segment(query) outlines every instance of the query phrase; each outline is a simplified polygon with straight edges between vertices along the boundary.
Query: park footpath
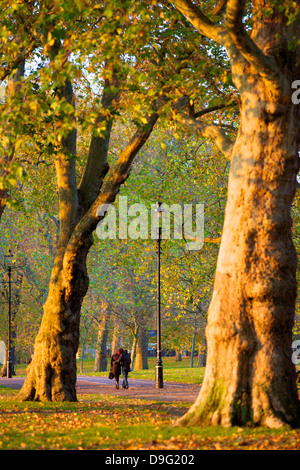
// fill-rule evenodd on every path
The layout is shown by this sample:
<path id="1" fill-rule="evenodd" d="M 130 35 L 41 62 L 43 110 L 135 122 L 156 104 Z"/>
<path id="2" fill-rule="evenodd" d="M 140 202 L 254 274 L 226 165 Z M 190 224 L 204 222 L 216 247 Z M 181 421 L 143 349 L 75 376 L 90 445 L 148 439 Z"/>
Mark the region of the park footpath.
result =
<path id="1" fill-rule="evenodd" d="M 76 387 L 77 395 L 88 394 L 103 394 L 115 396 L 123 396 L 131 398 L 143 399 L 170 402 L 179 402 L 194 403 L 200 391 L 200 385 L 188 384 L 183 384 L 175 382 L 164 382 L 164 386 L 160 389 L 155 389 L 155 380 L 137 379 L 128 380 L 129 384 L 129 389 L 122 389 L 122 377 L 120 377 L 120 388 L 116 390 L 114 380 L 110 380 L 106 377 L 77 375 Z M 15 377 L 9 378 L 4 377 L 0 378 L 0 386 L 8 387 L 17 390 L 21 388 L 26 377 Z"/>

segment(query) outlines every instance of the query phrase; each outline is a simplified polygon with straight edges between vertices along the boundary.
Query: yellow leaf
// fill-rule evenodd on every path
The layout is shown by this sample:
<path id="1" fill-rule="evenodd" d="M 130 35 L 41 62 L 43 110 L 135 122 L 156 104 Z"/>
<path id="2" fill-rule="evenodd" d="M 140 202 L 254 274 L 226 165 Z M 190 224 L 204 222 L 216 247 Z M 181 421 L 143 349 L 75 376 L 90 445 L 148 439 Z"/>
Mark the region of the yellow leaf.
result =
<path id="1" fill-rule="evenodd" d="M 37 111 L 38 109 L 38 105 L 37 101 L 31 101 L 29 104 L 30 107 L 32 111 Z"/>

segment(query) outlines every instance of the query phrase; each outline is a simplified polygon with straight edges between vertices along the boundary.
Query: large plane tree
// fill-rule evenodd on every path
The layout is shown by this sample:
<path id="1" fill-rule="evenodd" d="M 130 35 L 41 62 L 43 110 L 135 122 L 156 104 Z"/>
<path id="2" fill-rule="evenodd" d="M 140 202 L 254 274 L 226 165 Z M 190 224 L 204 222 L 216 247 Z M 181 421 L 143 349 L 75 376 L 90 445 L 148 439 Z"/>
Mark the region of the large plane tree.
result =
<path id="1" fill-rule="evenodd" d="M 211 2 L 174 0 L 170 1 L 200 34 L 209 40 L 207 50 L 215 43 L 226 49 L 231 64 L 232 80 L 239 94 L 240 123 L 237 138 L 233 143 L 224 135 L 224 152 L 230 160 L 228 196 L 222 237 L 216 271 L 214 289 L 208 313 L 207 337 L 208 355 L 204 381 L 197 401 L 179 423 L 186 425 L 206 424 L 226 426 L 252 424 L 274 427 L 299 424 L 299 405 L 291 347 L 296 295 L 296 255 L 292 239 L 291 207 L 295 192 L 297 171 L 299 167 L 300 107 L 294 104 L 292 98 L 292 83 L 300 77 L 299 18 L 300 1 L 280 2 L 276 0 L 256 0 L 249 2 L 242 0 L 222 0 L 209 10 Z M 200 120 L 186 117 L 186 124 L 200 133 L 207 130 Z"/>
<path id="2" fill-rule="evenodd" d="M 125 45 L 118 29 L 127 23 L 129 37 L 131 20 L 127 16 L 126 5 L 110 9 L 109 3 L 85 2 L 45 2 L 36 2 L 31 11 L 25 1 L 17 19 L 24 22 L 35 42 L 34 50 L 27 49 L 28 72 L 22 84 L 24 93 L 23 102 L 30 110 L 31 121 L 25 123 L 38 142 L 41 155 L 55 165 L 58 202 L 59 234 L 49 286 L 48 296 L 44 305 L 41 325 L 35 341 L 33 359 L 28 367 L 25 382 L 17 398 L 24 400 L 76 401 L 76 355 L 79 343 L 79 329 L 81 305 L 87 291 L 89 282 L 86 259 L 93 240 L 93 233 L 100 219 L 96 209 L 104 203 L 113 203 L 122 185 L 128 176 L 133 159 L 149 137 L 158 118 L 155 96 L 152 104 L 145 105 L 132 126 L 132 136 L 110 166 L 108 157 L 113 121 L 122 112 L 121 95 L 130 93 L 127 88 L 130 65 L 120 57 Z M 86 138 L 90 132 L 87 154 L 78 159 L 78 139 Z M 40 12 L 38 24 L 30 30 L 30 21 Z"/>
<path id="3" fill-rule="evenodd" d="M 88 289 L 87 256 L 93 242 L 93 234 L 101 218 L 97 209 L 104 204 L 113 203 L 122 185 L 128 177 L 134 158 L 150 136 L 163 108 L 180 109 L 188 106 L 187 96 L 171 80 L 176 71 L 187 69 L 186 58 L 190 55 L 180 48 L 182 57 L 174 56 L 174 63 L 165 62 L 166 57 L 163 21 L 160 8 L 149 12 L 147 3 L 140 5 L 130 1 L 100 2 L 84 0 L 62 2 L 58 1 L 28 2 L 24 0 L 16 5 L 7 3 L 7 20 L 9 35 L 18 34 L 15 22 L 10 15 L 15 15 L 21 24 L 19 46 L 6 57 L 7 76 L 11 74 L 19 61 L 26 60 L 28 65 L 20 87 L 22 91 L 22 108 L 16 108 L 23 122 L 23 139 L 33 154 L 37 151 L 44 159 L 55 165 L 58 202 L 59 234 L 47 298 L 43 308 L 42 322 L 35 341 L 33 358 L 27 369 L 27 376 L 17 398 L 24 400 L 76 401 L 76 354 L 78 349 L 81 305 Z M 112 129 L 116 119 L 125 120 L 132 130 L 132 137 L 114 157 L 115 151 L 112 141 Z M 87 151 L 78 152 L 83 140 L 88 140 Z M 151 55 L 153 41 L 156 51 Z M 170 27 L 176 28 L 176 23 L 171 22 Z"/>

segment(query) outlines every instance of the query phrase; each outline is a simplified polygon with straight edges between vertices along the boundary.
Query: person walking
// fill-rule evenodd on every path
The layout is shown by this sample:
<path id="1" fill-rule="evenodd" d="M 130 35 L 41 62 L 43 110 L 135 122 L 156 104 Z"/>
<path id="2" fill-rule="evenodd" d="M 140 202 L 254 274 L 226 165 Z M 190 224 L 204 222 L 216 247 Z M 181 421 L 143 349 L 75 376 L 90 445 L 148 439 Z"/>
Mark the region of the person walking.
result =
<path id="1" fill-rule="evenodd" d="M 121 364 L 122 364 L 123 383 L 123 385 L 122 383 L 123 388 L 128 389 L 128 374 L 130 371 L 131 358 L 130 355 L 127 350 L 124 350 L 122 356 Z"/>
<path id="2" fill-rule="evenodd" d="M 116 389 L 119 389 L 119 377 L 121 373 L 121 360 L 123 356 L 123 350 L 121 347 L 111 358 L 111 370 L 114 375 L 115 379 L 115 385 Z"/>

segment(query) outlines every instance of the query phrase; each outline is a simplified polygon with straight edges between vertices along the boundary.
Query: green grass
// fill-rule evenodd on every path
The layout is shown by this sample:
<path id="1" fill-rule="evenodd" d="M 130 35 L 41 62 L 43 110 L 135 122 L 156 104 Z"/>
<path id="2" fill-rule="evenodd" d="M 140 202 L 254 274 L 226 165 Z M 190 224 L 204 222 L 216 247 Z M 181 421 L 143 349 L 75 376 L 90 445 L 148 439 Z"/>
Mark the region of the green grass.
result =
<path id="1" fill-rule="evenodd" d="M 175 450 L 223 449 L 238 450 L 297 450 L 300 446 L 300 430 L 291 430 L 287 428 L 276 430 L 261 428 L 247 428 L 195 427 L 185 428 L 174 425 L 179 417 L 187 411 L 191 404 L 174 402 L 158 402 L 154 400 L 105 395 L 78 395 L 78 403 L 53 403 L 19 402 L 15 398 L 17 392 L 5 387 L 0 387 L 0 450 L 73 450 L 77 449 L 92 450 L 138 450 L 143 449 L 156 450 L 160 449 Z M 174 357 L 163 358 L 164 368 L 164 381 L 176 381 L 186 383 L 202 383 L 204 368 L 189 368 L 189 358 L 176 363 Z M 155 379 L 155 358 L 149 358 L 149 370 L 130 372 L 130 378 Z M 83 375 L 103 375 L 107 376 L 107 372 L 93 373 L 94 361 L 91 359 L 84 362 Z M 26 366 L 17 365 L 17 376 L 26 374 Z"/>
<path id="2" fill-rule="evenodd" d="M 72 450 L 76 449 L 93 450 L 115 450 L 164 449 L 171 450 L 230 449 L 298 449 L 300 444 L 300 432 L 288 429 L 272 430 L 261 428 L 231 428 L 211 427 L 205 428 L 197 427 L 185 428 L 173 425 L 187 410 L 189 405 L 185 403 L 170 403 L 121 397 L 116 398 L 108 395 L 79 395 L 79 403 L 52 403 L 18 402 L 15 399 L 16 392 L 0 387 L 0 450 Z"/>

